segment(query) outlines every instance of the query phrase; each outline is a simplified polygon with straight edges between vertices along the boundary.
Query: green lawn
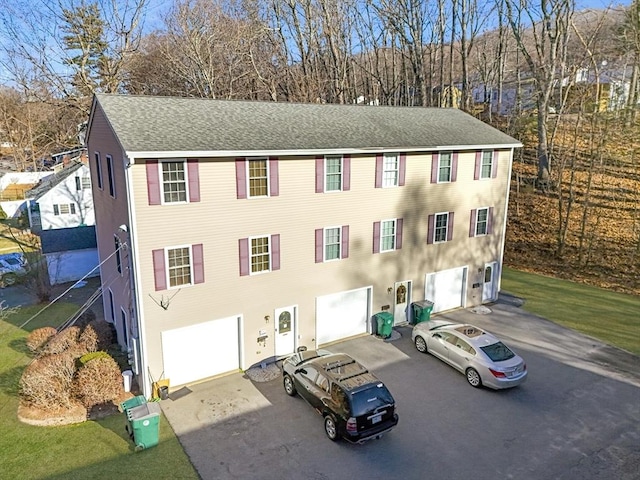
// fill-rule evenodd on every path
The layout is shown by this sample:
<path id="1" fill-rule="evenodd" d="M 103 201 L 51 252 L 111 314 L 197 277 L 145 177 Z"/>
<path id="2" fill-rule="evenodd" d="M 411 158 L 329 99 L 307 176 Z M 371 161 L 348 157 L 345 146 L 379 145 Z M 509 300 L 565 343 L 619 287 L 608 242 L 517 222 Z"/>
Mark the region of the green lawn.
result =
<path id="1" fill-rule="evenodd" d="M 135 452 L 124 428 L 126 421 L 124 414 L 118 414 L 99 421 L 91 421 L 76 425 L 60 427 L 37 427 L 24 424 L 17 419 L 17 385 L 23 369 L 30 359 L 25 343 L 25 338 L 31 330 L 46 325 L 57 326 L 72 315 L 78 306 L 70 304 L 55 304 L 21 330 L 17 326 L 21 325 L 43 306 L 24 307 L 4 321 L 0 321 L 0 433 L 0 477 L 9 479 L 112 479 L 116 478 L 157 479 L 164 478 L 199 479 L 197 474 L 165 418 L 161 417 L 159 445 L 140 452 Z"/>
<path id="2" fill-rule="evenodd" d="M 640 356 L 640 297 L 636 296 L 612 292 L 602 289 L 577 283 L 505 268 L 503 272 L 501 290 L 525 299 L 523 309 L 548 319 L 558 324 L 568 327 Z"/>

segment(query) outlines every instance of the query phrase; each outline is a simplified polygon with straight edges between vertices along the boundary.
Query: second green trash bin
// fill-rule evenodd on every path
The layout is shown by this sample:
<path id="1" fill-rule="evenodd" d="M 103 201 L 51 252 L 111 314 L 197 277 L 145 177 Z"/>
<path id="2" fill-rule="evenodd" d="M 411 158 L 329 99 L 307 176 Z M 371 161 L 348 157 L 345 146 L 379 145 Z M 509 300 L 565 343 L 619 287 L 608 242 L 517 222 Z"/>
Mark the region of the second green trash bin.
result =
<path id="1" fill-rule="evenodd" d="M 393 327 L 393 315 L 388 312 L 379 312 L 374 315 L 375 319 L 376 317 L 377 335 L 383 338 L 387 338 L 392 335 Z"/>
<path id="2" fill-rule="evenodd" d="M 412 320 L 413 324 L 417 324 L 426 321 L 430 320 L 430 316 L 433 309 L 434 303 L 428 300 L 423 300 L 411 303 L 412 316 Z"/>

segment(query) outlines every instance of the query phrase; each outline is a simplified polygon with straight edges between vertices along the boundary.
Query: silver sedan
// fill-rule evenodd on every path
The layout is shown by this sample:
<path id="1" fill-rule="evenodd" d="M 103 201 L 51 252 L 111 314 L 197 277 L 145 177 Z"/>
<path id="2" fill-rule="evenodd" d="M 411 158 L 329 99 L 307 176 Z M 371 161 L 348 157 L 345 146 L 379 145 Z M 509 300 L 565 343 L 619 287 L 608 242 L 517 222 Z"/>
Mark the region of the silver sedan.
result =
<path id="1" fill-rule="evenodd" d="M 466 324 L 455 324 L 434 320 L 419 323 L 413 327 L 412 338 L 417 350 L 423 353 L 429 353 L 453 367 L 465 375 L 469 384 L 474 387 L 485 386 L 494 389 L 502 389 L 516 386 L 524 382 L 527 376 L 527 368 L 522 358 L 515 353 L 495 336 L 477 327 Z"/>

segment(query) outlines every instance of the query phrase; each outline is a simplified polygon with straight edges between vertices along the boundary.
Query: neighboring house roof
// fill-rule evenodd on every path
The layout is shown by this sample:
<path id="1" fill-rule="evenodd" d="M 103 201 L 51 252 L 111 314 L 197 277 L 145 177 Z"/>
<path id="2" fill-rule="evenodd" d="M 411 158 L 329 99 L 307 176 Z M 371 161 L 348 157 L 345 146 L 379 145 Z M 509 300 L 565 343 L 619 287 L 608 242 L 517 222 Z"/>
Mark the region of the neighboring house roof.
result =
<path id="1" fill-rule="evenodd" d="M 81 168 L 84 164 L 74 159 L 73 163 L 64 168 L 58 172 L 45 178 L 35 187 L 25 193 L 25 197 L 29 198 L 35 201 L 39 200 L 44 195 L 61 183 L 68 177 Z"/>
<path id="2" fill-rule="evenodd" d="M 306 104 L 144 96 L 132 96 L 97 94 L 94 100 L 104 112 L 111 127 L 129 157 L 163 157 L 162 153 L 178 156 L 217 156 L 271 154 L 309 154 L 336 151 L 351 153 L 397 150 L 410 151 L 491 146 L 518 147 L 520 142 L 458 109 L 321 104 Z"/>
<path id="3" fill-rule="evenodd" d="M 97 248 L 95 226 L 84 226 L 80 227 L 66 228 L 59 229 L 43 230 L 40 234 L 42 253 L 45 254 L 77 250 Z"/>

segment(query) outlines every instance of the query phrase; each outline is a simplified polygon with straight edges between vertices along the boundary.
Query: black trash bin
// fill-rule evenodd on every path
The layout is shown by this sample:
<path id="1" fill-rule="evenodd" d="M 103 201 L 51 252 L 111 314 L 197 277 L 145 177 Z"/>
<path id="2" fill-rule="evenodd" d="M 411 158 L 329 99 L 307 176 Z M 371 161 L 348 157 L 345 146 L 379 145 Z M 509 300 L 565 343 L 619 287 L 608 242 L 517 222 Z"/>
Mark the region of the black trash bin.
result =
<path id="1" fill-rule="evenodd" d="M 428 300 L 423 300 L 411 303 L 411 319 L 413 324 L 417 324 L 425 321 L 429 321 L 431 313 L 433 309 L 434 303 Z"/>

